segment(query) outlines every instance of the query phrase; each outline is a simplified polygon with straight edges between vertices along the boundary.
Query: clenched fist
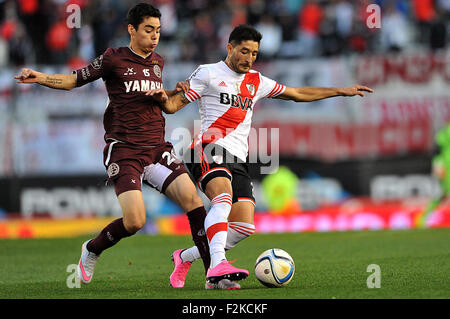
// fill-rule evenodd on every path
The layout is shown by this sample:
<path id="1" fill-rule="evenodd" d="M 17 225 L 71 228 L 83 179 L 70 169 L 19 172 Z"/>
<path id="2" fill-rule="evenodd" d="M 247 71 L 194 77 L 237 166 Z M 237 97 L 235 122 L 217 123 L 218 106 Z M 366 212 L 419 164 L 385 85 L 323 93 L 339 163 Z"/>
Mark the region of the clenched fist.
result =
<path id="1" fill-rule="evenodd" d="M 37 83 L 38 81 L 38 77 L 41 73 L 28 68 L 23 68 L 20 75 L 13 78 L 17 80 L 17 83 Z"/>

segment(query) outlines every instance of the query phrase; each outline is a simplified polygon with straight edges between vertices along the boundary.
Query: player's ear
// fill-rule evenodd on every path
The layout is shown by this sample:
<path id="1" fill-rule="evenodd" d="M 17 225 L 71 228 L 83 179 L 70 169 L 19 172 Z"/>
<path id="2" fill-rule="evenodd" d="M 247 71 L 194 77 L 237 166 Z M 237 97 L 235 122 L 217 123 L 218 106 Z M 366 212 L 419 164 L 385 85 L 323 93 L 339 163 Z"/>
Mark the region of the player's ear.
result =
<path id="1" fill-rule="evenodd" d="M 136 32 L 136 31 L 133 25 L 132 24 L 128 24 L 128 32 L 130 35 L 130 36 L 135 34 Z"/>
<path id="2" fill-rule="evenodd" d="M 228 55 L 230 56 L 233 50 L 233 45 L 231 43 L 227 43 L 226 47 Z"/>

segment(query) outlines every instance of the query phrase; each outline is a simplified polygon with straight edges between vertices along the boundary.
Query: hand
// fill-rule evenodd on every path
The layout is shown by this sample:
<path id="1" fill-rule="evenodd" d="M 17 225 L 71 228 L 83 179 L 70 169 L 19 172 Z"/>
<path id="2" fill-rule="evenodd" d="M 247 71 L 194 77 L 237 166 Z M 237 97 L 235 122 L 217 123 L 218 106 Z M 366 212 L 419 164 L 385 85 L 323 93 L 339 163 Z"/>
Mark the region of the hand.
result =
<path id="1" fill-rule="evenodd" d="M 176 93 L 183 91 L 185 93 L 189 92 L 190 86 L 189 80 L 184 80 L 186 81 L 182 81 L 178 82 L 175 89 Z"/>
<path id="2" fill-rule="evenodd" d="M 168 100 L 168 96 L 164 89 L 156 89 L 152 90 L 149 90 L 145 92 L 145 95 L 148 96 L 152 97 L 154 99 L 159 102 L 164 103 Z"/>
<path id="3" fill-rule="evenodd" d="M 343 96 L 352 96 L 359 95 L 363 97 L 365 96 L 364 91 L 366 92 L 373 93 L 374 91 L 368 87 L 359 85 L 355 85 L 350 87 L 340 89 L 339 93 Z"/>
<path id="4" fill-rule="evenodd" d="M 38 81 L 38 77 L 40 74 L 40 73 L 28 68 L 23 68 L 20 75 L 13 78 L 17 80 L 16 84 L 17 83 L 37 83 Z"/>

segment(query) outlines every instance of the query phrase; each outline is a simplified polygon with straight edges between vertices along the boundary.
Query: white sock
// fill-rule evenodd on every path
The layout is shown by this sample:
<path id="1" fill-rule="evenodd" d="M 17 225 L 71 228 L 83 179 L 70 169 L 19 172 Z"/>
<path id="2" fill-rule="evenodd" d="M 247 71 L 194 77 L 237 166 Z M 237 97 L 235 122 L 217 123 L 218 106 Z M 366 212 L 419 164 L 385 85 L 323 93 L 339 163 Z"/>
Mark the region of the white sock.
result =
<path id="1" fill-rule="evenodd" d="M 242 222 L 229 222 L 228 225 L 227 235 L 227 239 L 225 249 L 230 249 L 236 246 L 235 245 L 255 232 L 255 227 L 254 225 Z M 192 247 L 187 249 L 182 252 L 181 255 L 182 260 L 185 261 L 193 262 L 196 260 L 201 258 L 199 251 L 196 245 Z"/>
<path id="2" fill-rule="evenodd" d="M 225 249 L 229 250 L 230 249 L 234 247 L 238 243 L 251 235 L 255 232 L 255 226 L 251 224 L 242 222 L 229 222 L 228 225 L 227 239 Z"/>
<path id="3" fill-rule="evenodd" d="M 200 258 L 201 258 L 201 256 L 197 247 L 198 246 L 193 246 L 193 247 L 186 249 L 180 254 L 181 259 L 185 262 L 187 261 L 192 262 Z"/>
<path id="4" fill-rule="evenodd" d="M 227 237 L 228 224 L 227 221 L 232 205 L 232 198 L 230 194 L 226 193 L 222 193 L 211 200 L 211 207 L 205 219 L 205 228 L 208 239 L 211 258 L 211 263 L 210 267 L 213 268 L 226 259 L 225 254 L 225 248 Z"/>

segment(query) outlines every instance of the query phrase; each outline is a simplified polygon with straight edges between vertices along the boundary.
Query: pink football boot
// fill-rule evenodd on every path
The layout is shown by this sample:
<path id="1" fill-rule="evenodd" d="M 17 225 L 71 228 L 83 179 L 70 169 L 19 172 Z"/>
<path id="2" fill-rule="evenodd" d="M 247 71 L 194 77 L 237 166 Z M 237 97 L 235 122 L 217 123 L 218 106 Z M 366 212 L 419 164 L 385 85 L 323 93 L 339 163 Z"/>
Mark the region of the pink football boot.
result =
<path id="1" fill-rule="evenodd" d="M 192 263 L 188 261 L 184 262 L 181 258 L 181 252 L 185 250 L 184 249 L 181 249 L 174 251 L 172 255 L 172 261 L 174 262 L 174 266 L 175 266 L 174 270 L 170 276 L 170 285 L 175 288 L 180 288 L 184 287 L 185 281 L 185 279 L 190 267 L 191 267 Z"/>
<path id="2" fill-rule="evenodd" d="M 250 273 L 246 270 L 237 268 L 231 265 L 231 262 L 225 260 L 213 268 L 209 268 L 207 272 L 207 280 L 212 283 L 216 283 L 223 279 L 228 279 L 232 281 L 235 280 L 241 280 L 246 278 Z"/>

